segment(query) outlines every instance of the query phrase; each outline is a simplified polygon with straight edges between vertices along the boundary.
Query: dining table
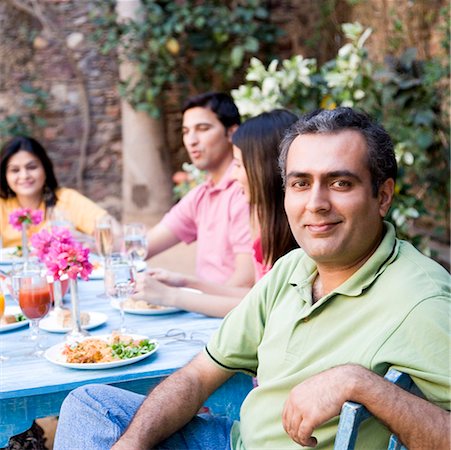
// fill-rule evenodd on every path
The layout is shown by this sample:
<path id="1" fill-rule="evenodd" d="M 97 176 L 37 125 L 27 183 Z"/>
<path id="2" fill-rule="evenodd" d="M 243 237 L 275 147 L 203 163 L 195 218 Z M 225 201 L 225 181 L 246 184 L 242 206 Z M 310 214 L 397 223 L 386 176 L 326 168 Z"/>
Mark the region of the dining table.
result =
<path id="1" fill-rule="evenodd" d="M 157 312 L 148 314 L 138 314 L 126 313 L 125 325 L 131 332 L 154 339 L 159 343 L 157 351 L 144 359 L 129 365 L 92 370 L 76 369 L 55 364 L 44 357 L 38 358 L 29 355 L 35 345 L 30 341 L 28 326 L 22 326 L 0 332 L 0 354 L 7 359 L 0 363 L 0 447 L 6 446 L 9 437 L 24 431 L 30 427 L 34 419 L 50 416 L 58 416 L 61 405 L 67 395 L 74 389 L 85 384 L 96 383 L 112 385 L 138 393 L 145 394 L 169 375 L 185 365 L 198 353 L 202 351 L 211 335 L 220 325 L 221 319 L 179 310 L 166 313 Z M 104 282 L 102 278 L 78 281 L 79 305 L 81 311 L 98 313 L 96 315 L 105 317 L 105 322 L 88 331 L 93 337 L 108 334 L 120 326 L 120 312 L 113 307 L 111 299 L 100 295 L 104 290 Z M 225 415 L 238 420 L 241 403 L 249 391 L 253 388 L 252 379 L 248 375 L 237 373 L 209 397 L 205 404 L 212 413 Z M 50 348 L 65 341 L 66 337 L 65 333 L 40 330 L 40 337 L 44 346 Z M 70 309 L 70 294 L 65 294 L 63 306 Z M 14 299 L 7 295 L 6 302 L 7 306 L 15 305 Z"/>

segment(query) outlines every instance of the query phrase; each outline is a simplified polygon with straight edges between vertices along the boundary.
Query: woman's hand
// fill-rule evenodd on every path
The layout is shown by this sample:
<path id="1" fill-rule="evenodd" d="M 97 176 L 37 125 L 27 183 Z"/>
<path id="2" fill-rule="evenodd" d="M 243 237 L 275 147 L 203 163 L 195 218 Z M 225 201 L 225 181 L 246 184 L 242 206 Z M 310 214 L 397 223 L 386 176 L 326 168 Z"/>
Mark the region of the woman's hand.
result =
<path id="1" fill-rule="evenodd" d="M 176 297 L 174 294 L 175 289 L 162 283 L 146 272 L 138 274 L 136 281 L 136 290 L 132 297 L 135 300 L 143 300 L 154 305 L 171 306 L 175 306 Z"/>
<path id="2" fill-rule="evenodd" d="M 183 274 L 162 269 L 158 268 L 153 269 L 148 269 L 147 273 L 156 280 L 169 286 L 176 287 L 186 287 L 188 284 L 188 277 Z"/>

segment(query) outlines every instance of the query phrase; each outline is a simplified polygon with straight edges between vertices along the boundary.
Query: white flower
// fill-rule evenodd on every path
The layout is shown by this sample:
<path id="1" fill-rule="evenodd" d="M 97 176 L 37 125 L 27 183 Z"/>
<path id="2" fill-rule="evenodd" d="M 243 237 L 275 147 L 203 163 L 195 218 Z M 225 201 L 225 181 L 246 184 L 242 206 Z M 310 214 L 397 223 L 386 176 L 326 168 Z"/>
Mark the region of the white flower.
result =
<path id="1" fill-rule="evenodd" d="M 359 89 L 358 89 L 354 92 L 353 96 L 355 100 L 360 100 L 364 98 L 365 96 L 365 92 L 363 90 Z"/>

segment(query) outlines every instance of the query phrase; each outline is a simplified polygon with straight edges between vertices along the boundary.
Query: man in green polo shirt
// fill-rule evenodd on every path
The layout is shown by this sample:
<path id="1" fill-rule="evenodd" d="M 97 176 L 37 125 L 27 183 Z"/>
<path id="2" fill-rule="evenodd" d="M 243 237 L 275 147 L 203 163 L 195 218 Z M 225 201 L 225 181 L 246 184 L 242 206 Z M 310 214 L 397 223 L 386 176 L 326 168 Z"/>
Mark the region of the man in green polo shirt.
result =
<path id="1" fill-rule="evenodd" d="M 450 449 L 449 311 L 450 307 L 450 276 L 441 266 L 424 256 L 408 243 L 397 239 L 393 226 L 384 221 L 392 200 L 397 169 L 392 143 L 386 131 L 365 115 L 348 108 L 338 108 L 332 111 L 319 111 L 303 117 L 289 130 L 282 144 L 280 165 L 286 190 L 285 207 L 292 231 L 301 248 L 280 259 L 273 268 L 226 318 L 203 352 L 184 368 L 167 379 L 145 398 L 106 386 L 79 389 L 69 396 L 62 408 L 55 448 L 108 448 L 116 441 L 112 449 L 178 448 L 191 449 L 297 449 L 303 446 L 332 449 L 342 403 L 349 400 L 361 403 L 378 419 L 371 418 L 361 427 L 357 447 L 364 449 L 386 448 L 390 431 L 380 423 L 386 424 L 408 448 Z M 259 386 L 251 391 L 242 405 L 240 422 L 195 415 L 207 397 L 238 370 L 257 376 Z M 383 379 L 383 375 L 391 366 L 409 374 L 428 400 L 413 396 Z"/>

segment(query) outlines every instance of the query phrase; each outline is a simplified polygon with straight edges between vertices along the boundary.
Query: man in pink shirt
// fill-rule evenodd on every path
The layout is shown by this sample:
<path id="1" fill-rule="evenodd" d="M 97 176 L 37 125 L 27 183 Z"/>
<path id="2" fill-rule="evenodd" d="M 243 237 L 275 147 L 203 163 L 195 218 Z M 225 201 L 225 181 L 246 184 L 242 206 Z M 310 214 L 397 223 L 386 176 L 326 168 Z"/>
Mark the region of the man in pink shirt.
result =
<path id="1" fill-rule="evenodd" d="M 164 216 L 162 220 L 148 232 L 148 258 L 155 255 L 182 241 L 186 243 L 197 241 L 196 274 L 200 280 L 237 286 L 252 286 L 255 278 L 252 257 L 252 243 L 249 220 L 249 207 L 241 188 L 232 177 L 233 158 L 231 137 L 240 124 L 240 115 L 231 97 L 223 93 L 206 93 L 189 99 L 183 109 L 183 141 L 192 162 L 198 168 L 208 172 L 208 180 L 192 190 Z"/>

